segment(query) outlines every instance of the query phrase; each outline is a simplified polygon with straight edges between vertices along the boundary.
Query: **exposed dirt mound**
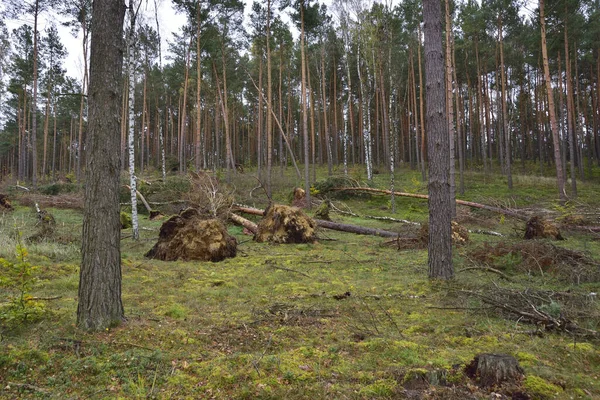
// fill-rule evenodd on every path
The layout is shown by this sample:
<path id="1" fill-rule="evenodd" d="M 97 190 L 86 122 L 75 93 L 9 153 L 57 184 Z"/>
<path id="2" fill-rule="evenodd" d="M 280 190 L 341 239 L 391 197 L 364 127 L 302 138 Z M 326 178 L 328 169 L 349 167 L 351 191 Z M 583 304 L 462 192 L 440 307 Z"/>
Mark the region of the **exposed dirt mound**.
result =
<path id="1" fill-rule="evenodd" d="M 161 227 L 158 241 L 155 245 L 145 256 L 166 261 L 182 260 L 186 261 L 191 260 L 211 261 L 216 262 L 227 258 L 236 256 L 237 242 L 235 238 L 229 235 L 221 221 L 216 219 L 202 219 L 200 213 L 195 209 L 189 208 L 165 221 Z"/>
<path id="2" fill-rule="evenodd" d="M 557 226 L 553 224 L 539 216 L 533 216 L 527 221 L 526 225 L 524 238 L 528 240 L 533 239 L 544 238 L 548 238 L 556 240 L 564 240 Z"/>
<path id="3" fill-rule="evenodd" d="M 563 248 L 544 241 L 525 241 L 513 243 L 501 242 L 493 246 L 485 242 L 482 246 L 469 251 L 468 256 L 474 262 L 490 266 L 503 271 L 512 270 L 525 273 L 538 274 L 550 273 L 564 279 L 568 279 L 575 283 L 592 282 L 600 280 L 600 271 L 598 262 L 581 252 Z"/>
<path id="4" fill-rule="evenodd" d="M 452 243 L 455 245 L 463 245 L 469 242 L 469 234 L 468 230 L 456 222 L 452 220 Z M 422 244 L 427 245 L 429 239 L 428 232 L 428 224 L 426 223 L 422 225 L 418 235 L 418 239 Z"/>
<path id="5" fill-rule="evenodd" d="M 312 243 L 316 240 L 315 231 L 316 223 L 310 218 L 299 208 L 282 205 L 270 205 L 265 212 L 263 219 L 258 223 L 258 231 L 255 236 L 255 241 L 260 242 L 285 243 Z"/>

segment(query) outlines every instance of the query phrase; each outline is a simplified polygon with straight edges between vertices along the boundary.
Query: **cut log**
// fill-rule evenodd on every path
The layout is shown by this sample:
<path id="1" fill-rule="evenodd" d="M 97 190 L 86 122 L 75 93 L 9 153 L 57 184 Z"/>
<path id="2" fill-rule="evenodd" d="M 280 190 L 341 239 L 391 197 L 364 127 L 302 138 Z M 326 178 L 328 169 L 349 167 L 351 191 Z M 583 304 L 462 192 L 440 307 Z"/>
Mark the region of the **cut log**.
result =
<path id="1" fill-rule="evenodd" d="M 522 220 L 528 220 L 528 217 L 512 210 L 467 201 L 456 199 L 456 204 L 467 206 L 469 207 L 483 209 L 512 217 Z M 338 191 L 357 191 L 392 195 L 392 191 L 388 190 L 370 188 L 356 187 L 343 187 L 332 189 Z M 417 194 L 398 192 L 394 192 L 395 196 L 423 199 L 428 200 L 428 195 Z"/>
<path id="2" fill-rule="evenodd" d="M 482 387 L 489 387 L 498 386 L 504 383 L 517 384 L 522 379 L 524 371 L 519 365 L 517 360 L 512 356 L 504 354 L 488 354 L 484 353 L 476 356 L 470 364 L 466 366 L 465 371 L 468 376 L 473 379 Z"/>

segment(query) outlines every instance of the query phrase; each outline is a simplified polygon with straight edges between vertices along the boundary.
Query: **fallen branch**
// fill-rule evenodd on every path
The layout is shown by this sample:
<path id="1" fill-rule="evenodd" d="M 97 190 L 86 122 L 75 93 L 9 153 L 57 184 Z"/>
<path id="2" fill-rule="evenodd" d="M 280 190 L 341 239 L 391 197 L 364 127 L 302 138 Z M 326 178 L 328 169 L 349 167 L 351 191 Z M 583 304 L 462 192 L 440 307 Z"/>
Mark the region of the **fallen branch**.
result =
<path id="1" fill-rule="evenodd" d="M 513 217 L 522 220 L 528 220 L 528 217 L 512 210 L 505 209 L 477 203 L 456 199 L 456 204 L 467 206 L 469 207 L 483 209 L 494 212 Z M 331 189 L 335 191 L 358 191 L 391 195 L 393 193 L 389 190 L 358 187 L 342 187 Z M 398 192 L 394 192 L 395 196 L 423 199 L 428 200 L 428 195 L 417 194 Z"/>

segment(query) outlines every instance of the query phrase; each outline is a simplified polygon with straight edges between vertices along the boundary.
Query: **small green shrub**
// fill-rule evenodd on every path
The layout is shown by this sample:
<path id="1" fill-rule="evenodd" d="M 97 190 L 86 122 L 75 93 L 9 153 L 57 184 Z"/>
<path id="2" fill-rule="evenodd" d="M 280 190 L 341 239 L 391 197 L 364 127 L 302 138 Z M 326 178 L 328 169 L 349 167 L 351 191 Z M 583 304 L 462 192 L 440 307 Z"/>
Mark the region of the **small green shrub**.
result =
<path id="1" fill-rule="evenodd" d="M 63 193 L 72 193 L 78 191 L 78 186 L 73 183 L 64 183 L 58 182 L 47 185 L 41 186 L 39 189 L 42 194 L 47 195 L 57 195 Z"/>
<path id="2" fill-rule="evenodd" d="M 37 279 L 36 274 L 38 268 L 30 264 L 27 260 L 28 255 L 27 250 L 22 243 L 19 236 L 16 247 L 17 261 L 13 262 L 0 257 L 0 288 L 6 289 L 6 301 L 0 308 L 0 320 L 9 327 L 22 323 L 37 320 L 44 314 L 45 310 L 44 304 L 34 299 L 30 294 L 30 292 Z"/>

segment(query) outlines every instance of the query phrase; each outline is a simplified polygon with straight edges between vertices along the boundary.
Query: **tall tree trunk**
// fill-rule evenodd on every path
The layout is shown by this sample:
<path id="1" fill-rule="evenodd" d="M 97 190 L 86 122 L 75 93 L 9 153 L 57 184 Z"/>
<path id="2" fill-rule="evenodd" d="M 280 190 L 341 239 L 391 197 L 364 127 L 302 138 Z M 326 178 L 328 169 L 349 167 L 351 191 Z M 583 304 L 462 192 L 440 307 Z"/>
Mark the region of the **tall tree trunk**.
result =
<path id="1" fill-rule="evenodd" d="M 464 138 L 463 131 L 464 124 L 461 103 L 461 93 L 459 85 L 458 87 L 458 82 L 456 69 L 454 41 L 452 41 L 452 52 L 453 78 L 456 89 L 455 99 L 456 103 L 456 114 L 457 140 L 458 146 L 459 168 L 459 193 L 464 196 L 464 163 L 465 159 L 464 152 Z M 453 193 L 451 191 L 451 197 L 456 198 L 456 189 Z M 456 218 L 456 205 L 454 208 L 453 218 Z M 451 162 L 451 169 L 452 167 L 452 160 Z M 453 185 L 456 188 L 456 184 Z"/>
<path id="2" fill-rule="evenodd" d="M 367 89 L 365 80 L 366 80 L 361 71 L 360 58 L 361 48 L 358 42 L 357 59 L 357 67 L 360 89 L 360 109 L 362 133 L 364 149 L 364 160 L 366 167 L 368 181 L 372 181 L 373 175 L 372 169 L 371 150 L 372 147 L 371 142 L 371 136 L 369 119 L 370 111 Z"/>
<path id="3" fill-rule="evenodd" d="M 323 121 L 325 144 L 327 157 L 328 173 L 330 177 L 333 173 L 333 165 L 331 144 L 330 135 L 328 127 L 326 100 L 326 92 L 325 69 L 325 49 L 323 44 L 321 44 L 321 90 L 323 113 Z M 334 103 L 337 99 L 333 99 Z"/>
<path id="4" fill-rule="evenodd" d="M 88 71 L 87 60 L 88 46 L 87 41 L 88 33 L 85 26 L 82 22 L 83 38 L 82 44 L 83 48 L 84 73 L 83 75 L 82 90 L 80 102 L 80 108 L 79 121 L 78 134 L 79 134 L 77 143 L 76 176 L 78 183 L 81 183 L 82 174 L 81 171 L 81 164 L 83 160 L 83 142 L 84 140 L 83 135 L 84 115 L 85 109 L 86 93 L 88 82 Z"/>
<path id="5" fill-rule="evenodd" d="M 554 150 L 554 157 L 556 170 L 558 191 L 561 204 L 564 204 L 567 200 L 567 196 L 565 190 L 565 179 L 563 174 L 562 157 L 561 159 L 559 130 L 557 125 L 554 101 L 552 90 L 552 85 L 550 77 L 549 65 L 547 51 L 545 18 L 544 13 L 544 0 L 539 0 L 539 6 L 541 29 L 542 52 L 544 73 L 548 102 L 548 110 L 550 121 Z"/>
<path id="6" fill-rule="evenodd" d="M 264 98 L 261 94 L 259 97 L 257 106 L 258 110 L 257 125 L 257 136 L 256 134 L 257 142 L 257 174 L 259 179 L 262 179 L 263 167 L 262 159 L 263 149 L 263 106 Z M 263 58 L 261 53 L 259 59 L 259 70 L 258 85 L 258 89 L 262 94 L 263 90 Z"/>
<path id="7" fill-rule="evenodd" d="M 426 179 L 426 164 L 427 160 L 425 148 L 426 144 L 425 125 L 425 95 L 423 81 L 423 73 L 421 55 L 421 31 L 419 26 L 418 29 L 418 42 L 417 51 L 418 63 L 419 85 L 419 91 L 420 95 L 419 104 L 419 111 L 420 121 L 419 125 L 421 130 L 421 144 L 420 148 L 416 151 L 420 151 L 421 167 L 422 179 L 424 183 Z M 416 108 L 414 113 L 417 113 Z"/>
<path id="8" fill-rule="evenodd" d="M 124 311 L 121 299 L 121 277 L 119 181 L 120 169 L 119 146 L 119 120 L 122 91 L 123 33 L 123 22 L 125 7 L 123 0 L 106 0 L 95 2 L 93 10 L 93 26 L 90 62 L 91 66 L 91 74 L 89 93 L 89 132 L 87 136 L 86 178 L 83 219 L 82 252 L 78 297 L 77 324 L 80 328 L 99 331 L 119 324 L 124 318 Z"/>
<path id="9" fill-rule="evenodd" d="M 196 124 L 195 147 L 195 165 L 196 171 L 200 170 L 203 157 L 203 152 L 201 152 L 201 121 L 202 117 L 201 108 L 201 86 L 202 82 L 201 59 L 201 47 L 200 43 L 201 37 L 201 20 L 200 16 L 201 8 L 199 2 L 197 6 L 196 25 L 196 73 L 197 77 L 196 82 Z"/>
<path id="10" fill-rule="evenodd" d="M 271 62 L 270 39 L 271 0 L 267 0 L 267 10 L 266 33 L 267 69 L 267 115 L 266 128 L 267 150 L 267 194 L 269 198 L 271 198 L 272 192 L 272 157 L 273 153 L 272 116 L 272 108 L 273 103 L 272 94 L 272 73 Z"/>
<path id="11" fill-rule="evenodd" d="M 446 104 L 447 120 L 449 136 L 449 164 L 450 196 L 454 199 L 456 190 L 455 177 L 455 119 L 453 103 L 454 98 L 453 89 L 453 70 L 454 66 L 452 56 L 452 44 L 453 36 L 450 12 L 450 0 L 445 0 L 445 24 L 446 28 L 445 41 L 445 71 L 446 93 Z M 451 206 L 452 218 L 456 218 L 456 205 L 454 202 Z"/>
<path id="12" fill-rule="evenodd" d="M 301 92 L 302 108 L 303 130 L 305 174 L 304 173 L 305 185 L 305 191 L 307 203 L 307 207 L 311 209 L 310 180 L 310 168 L 309 147 L 308 124 L 307 99 L 306 86 L 307 88 L 306 75 L 305 41 L 304 18 L 304 2 L 302 1 L 300 6 L 301 28 L 300 44 L 301 48 Z"/>
<path id="13" fill-rule="evenodd" d="M 477 97 L 479 130 L 480 140 L 481 154 L 483 162 L 484 169 L 484 173 L 487 177 L 488 172 L 489 172 L 488 168 L 487 155 L 485 127 L 485 109 L 484 104 L 481 71 L 479 54 L 478 45 L 478 41 L 476 38 L 475 41 L 476 67 L 477 69 Z"/>
<path id="14" fill-rule="evenodd" d="M 51 91 L 52 91 L 50 83 L 48 84 L 46 101 L 45 114 L 44 126 L 43 135 L 43 148 L 42 171 L 42 179 L 45 180 L 47 171 L 47 151 L 49 127 L 50 113 Z"/>
<path id="15" fill-rule="evenodd" d="M 135 79 L 134 68 L 135 64 L 133 48 L 135 37 L 136 12 L 134 10 L 134 0 L 129 0 L 129 32 L 127 38 L 128 66 L 127 65 L 129 87 L 128 88 L 128 96 L 129 100 L 128 115 L 129 120 L 128 133 L 129 174 L 130 182 L 131 215 L 132 217 L 132 235 L 134 240 L 139 240 L 139 232 L 137 208 L 137 186 L 135 172 L 135 153 L 134 142 L 135 120 L 134 107 Z"/>
<path id="16" fill-rule="evenodd" d="M 179 167 L 179 171 L 181 174 L 185 173 L 187 169 L 186 154 L 185 149 L 186 137 L 187 117 L 186 113 L 187 109 L 187 96 L 189 80 L 190 59 L 191 54 L 192 38 L 190 38 L 190 43 L 186 50 L 186 56 L 183 87 L 183 98 L 180 112 L 178 149 Z"/>
<path id="17" fill-rule="evenodd" d="M 571 185 L 571 197 L 577 197 L 576 168 L 576 148 L 575 127 L 574 116 L 573 93 L 571 77 L 571 69 L 569 53 L 569 48 L 567 26 L 567 21 L 564 22 L 564 35 L 565 57 L 566 90 L 567 102 L 567 131 L 569 146 Z M 566 3 L 565 4 L 565 12 L 567 12 Z"/>
<path id="18" fill-rule="evenodd" d="M 427 116 L 429 175 L 429 240 L 428 251 L 429 277 L 436 279 L 449 279 L 453 277 L 451 225 L 451 204 L 453 200 L 450 195 L 449 172 L 449 141 L 448 126 L 445 113 L 444 58 L 442 47 L 442 18 L 440 2 L 436 0 L 423 0 L 423 6 L 425 49 L 425 60 Z"/>
<path id="19" fill-rule="evenodd" d="M 502 127 L 504 142 L 504 169 L 507 176 L 508 185 L 508 189 L 512 190 L 513 185 L 511 167 L 511 137 L 508 122 L 507 100 L 506 77 L 504 58 L 503 33 L 503 22 L 500 16 L 498 22 L 498 35 L 500 55 L 501 92 L 502 116 Z"/>
<path id="20" fill-rule="evenodd" d="M 33 55 L 33 89 L 31 109 L 32 114 L 31 135 L 32 165 L 32 184 L 34 189 L 37 189 L 38 167 L 37 154 L 37 99 L 38 77 L 38 39 L 38 20 L 40 11 L 39 2 L 41 0 L 35 0 L 34 20 Z"/>

